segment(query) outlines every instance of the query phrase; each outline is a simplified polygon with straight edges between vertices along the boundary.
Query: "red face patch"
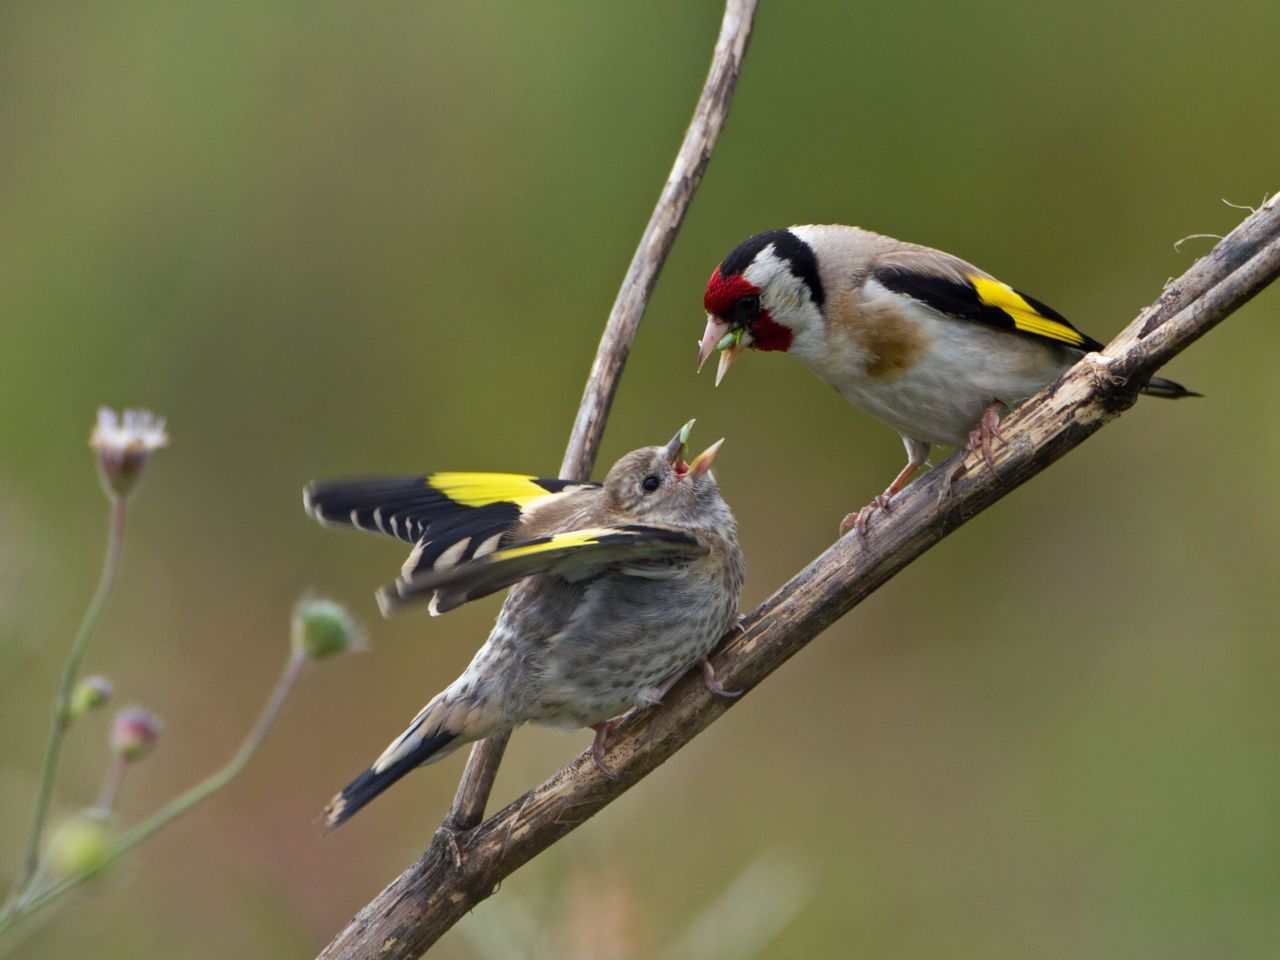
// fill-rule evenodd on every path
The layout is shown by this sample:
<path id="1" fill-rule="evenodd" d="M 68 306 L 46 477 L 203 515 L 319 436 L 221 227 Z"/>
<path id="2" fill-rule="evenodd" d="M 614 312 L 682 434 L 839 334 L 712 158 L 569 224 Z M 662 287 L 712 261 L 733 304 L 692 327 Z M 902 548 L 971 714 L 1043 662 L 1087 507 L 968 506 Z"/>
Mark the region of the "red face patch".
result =
<path id="1" fill-rule="evenodd" d="M 732 275 L 726 278 L 722 277 L 718 266 L 712 273 L 704 294 L 704 307 L 708 313 L 729 320 L 733 308 L 742 297 L 750 295 L 760 295 L 760 290 L 739 274 Z"/>
<path id="2" fill-rule="evenodd" d="M 735 316 L 735 308 L 743 297 L 752 296 L 759 297 L 761 291 L 739 274 L 722 278 L 718 266 L 711 275 L 704 296 L 704 306 L 707 312 L 731 324 L 742 322 Z M 760 308 L 757 314 L 748 322 L 747 327 L 752 336 L 751 349 L 766 351 L 788 351 L 792 342 L 791 329 L 774 321 L 767 310 Z"/>
<path id="3" fill-rule="evenodd" d="M 789 328 L 773 320 L 768 311 L 762 309 L 758 319 L 750 325 L 749 329 L 753 339 L 749 348 L 764 351 L 788 351 L 792 343 L 792 332 Z"/>

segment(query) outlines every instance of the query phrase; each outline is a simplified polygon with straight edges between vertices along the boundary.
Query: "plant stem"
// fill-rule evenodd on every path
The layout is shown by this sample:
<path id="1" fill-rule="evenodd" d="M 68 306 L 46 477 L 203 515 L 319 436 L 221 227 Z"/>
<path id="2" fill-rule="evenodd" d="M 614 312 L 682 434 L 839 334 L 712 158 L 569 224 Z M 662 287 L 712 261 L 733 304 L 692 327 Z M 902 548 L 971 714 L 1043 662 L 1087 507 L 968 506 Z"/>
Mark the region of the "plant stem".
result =
<path id="1" fill-rule="evenodd" d="M 308 662 L 303 654 L 293 652 L 289 659 L 259 718 L 237 751 L 226 765 L 123 834 L 104 861 L 93 869 L 66 878 L 38 893 L 27 898 L 14 909 L 0 916 L 0 936 L 7 932 L 15 923 L 53 902 L 72 889 L 97 875 L 125 853 L 227 785 L 241 773 L 276 721 Z"/>
<path id="2" fill-rule="evenodd" d="M 120 755 L 113 755 L 105 777 L 97 805 L 98 809 L 105 813 L 109 813 L 113 806 L 130 763 L 126 758 Z"/>
<path id="3" fill-rule="evenodd" d="M 0 923 L 22 904 L 35 880 L 38 871 L 42 839 L 62 745 L 70 723 L 68 708 L 70 697 L 93 630 L 116 580 L 122 554 L 127 515 L 127 498 L 116 495 L 111 495 L 111 523 L 105 559 L 97 588 L 87 608 L 73 642 L 53 706 L 52 728 L 44 759 L 31 826 L 21 872 L 4 910 L 0 912 Z"/>

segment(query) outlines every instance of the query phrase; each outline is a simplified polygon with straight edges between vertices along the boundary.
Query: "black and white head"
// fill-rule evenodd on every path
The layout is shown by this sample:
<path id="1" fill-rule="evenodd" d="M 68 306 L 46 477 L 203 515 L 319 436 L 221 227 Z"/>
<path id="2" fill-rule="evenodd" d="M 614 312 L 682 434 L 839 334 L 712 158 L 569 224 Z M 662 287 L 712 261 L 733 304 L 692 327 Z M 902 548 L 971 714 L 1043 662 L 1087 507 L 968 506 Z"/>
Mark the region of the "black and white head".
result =
<path id="1" fill-rule="evenodd" d="M 713 271 L 703 296 L 708 320 L 700 347 L 698 367 L 717 349 L 722 352 L 715 382 L 719 383 L 742 348 L 769 351 L 819 349 L 823 336 L 823 310 L 826 298 L 814 249 L 807 237 L 808 227 L 765 231 L 740 243 Z"/>

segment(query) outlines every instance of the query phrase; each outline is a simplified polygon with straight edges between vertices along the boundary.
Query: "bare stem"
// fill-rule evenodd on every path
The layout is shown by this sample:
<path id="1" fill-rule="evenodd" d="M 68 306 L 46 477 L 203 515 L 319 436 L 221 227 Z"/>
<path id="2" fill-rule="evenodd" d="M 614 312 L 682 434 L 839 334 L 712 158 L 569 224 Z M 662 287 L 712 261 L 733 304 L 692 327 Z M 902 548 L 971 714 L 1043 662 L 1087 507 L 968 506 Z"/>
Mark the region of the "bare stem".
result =
<path id="1" fill-rule="evenodd" d="M 727 0 L 709 72 L 685 137 L 614 302 L 591 369 L 561 467 L 561 478 L 586 479 L 592 471 L 608 416 L 628 354 L 662 268 L 700 182 L 725 122 L 752 30 L 758 0 Z M 451 831 L 466 831 L 476 826 L 482 818 L 509 736 L 507 731 L 475 744 L 444 825 Z"/>
<path id="2" fill-rule="evenodd" d="M 5 907 L 0 913 L 0 923 L 22 904 L 38 874 L 43 835 L 62 746 L 71 721 L 69 710 L 70 698 L 94 628 L 116 581 L 122 555 L 127 517 L 127 498 L 113 493 L 110 497 L 111 517 L 107 548 L 97 588 L 84 614 L 71 648 L 53 704 L 51 733 L 46 750 L 21 872 Z"/>
<path id="3" fill-rule="evenodd" d="M 113 807 L 124 779 L 130 765 L 130 761 L 120 754 L 116 754 L 112 758 L 107 770 L 97 804 L 97 809 L 105 813 L 109 812 Z"/>
<path id="4" fill-rule="evenodd" d="M 16 909 L 0 917 L 0 936 L 17 922 L 55 901 L 72 889 L 99 874 L 125 853 L 232 782 L 243 770 L 279 717 L 284 705 L 297 683 L 307 663 L 305 656 L 295 651 L 291 655 L 279 679 L 257 721 L 237 751 L 226 765 L 123 834 L 104 861 L 93 869 L 66 878 L 24 900 Z"/>
<path id="5" fill-rule="evenodd" d="M 986 468 L 980 453 L 963 452 L 905 489 L 892 514 L 878 518 L 867 538 L 849 535 L 836 542 L 744 619 L 741 628 L 725 636 L 714 670 L 726 686 L 749 692 L 816 636 L 949 533 L 1069 452 L 1135 402 L 1139 387 L 1162 365 L 1280 276 L 1280 194 L 1275 195 L 1181 277 L 1167 285 L 1158 300 L 1131 323 L 1102 353 L 1089 355 L 1004 420 L 993 471 Z M 419 956 L 475 905 L 493 893 L 505 877 L 619 797 L 729 709 L 747 698 L 729 699 L 709 693 L 694 670 L 669 693 L 661 707 L 636 714 L 612 734 L 609 761 L 616 778 L 604 777 L 586 752 L 463 837 L 454 852 L 439 841 L 358 913 L 321 954 L 321 960 L 405 960 Z"/>

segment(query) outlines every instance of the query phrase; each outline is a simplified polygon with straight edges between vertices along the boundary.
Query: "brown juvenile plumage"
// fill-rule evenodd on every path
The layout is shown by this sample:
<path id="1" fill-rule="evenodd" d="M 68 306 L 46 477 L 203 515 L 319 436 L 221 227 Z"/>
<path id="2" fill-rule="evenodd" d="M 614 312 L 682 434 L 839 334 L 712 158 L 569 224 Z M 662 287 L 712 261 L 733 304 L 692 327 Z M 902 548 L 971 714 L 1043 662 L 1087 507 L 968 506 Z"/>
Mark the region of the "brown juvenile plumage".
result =
<path id="1" fill-rule="evenodd" d="M 340 792 L 326 810 L 326 828 L 335 827 L 414 767 L 438 760 L 465 744 L 529 721 L 565 727 L 590 726 L 596 731 L 591 753 L 603 771 L 605 737 L 621 714 L 659 701 L 665 692 L 689 667 L 702 661 L 708 687 L 725 694 L 705 660 L 719 638 L 735 622 L 745 568 L 734 521 L 709 470 L 719 443 L 688 463 L 683 459 L 688 426 L 666 446 L 641 448 L 624 456 L 611 468 L 602 485 L 564 483 L 509 475 L 434 474 L 424 477 L 311 486 L 306 493 L 307 508 L 320 519 L 395 532 L 410 528 L 418 538 L 404 576 L 382 594 L 385 609 L 428 596 L 435 612 L 514 584 L 489 637 L 461 676 L 430 701 L 366 771 Z M 490 499 L 505 489 L 519 500 L 501 539 L 491 540 L 492 516 L 513 502 Z M 475 555 L 456 546 L 464 535 L 496 545 Z M 376 508 L 363 489 L 389 499 Z"/>

